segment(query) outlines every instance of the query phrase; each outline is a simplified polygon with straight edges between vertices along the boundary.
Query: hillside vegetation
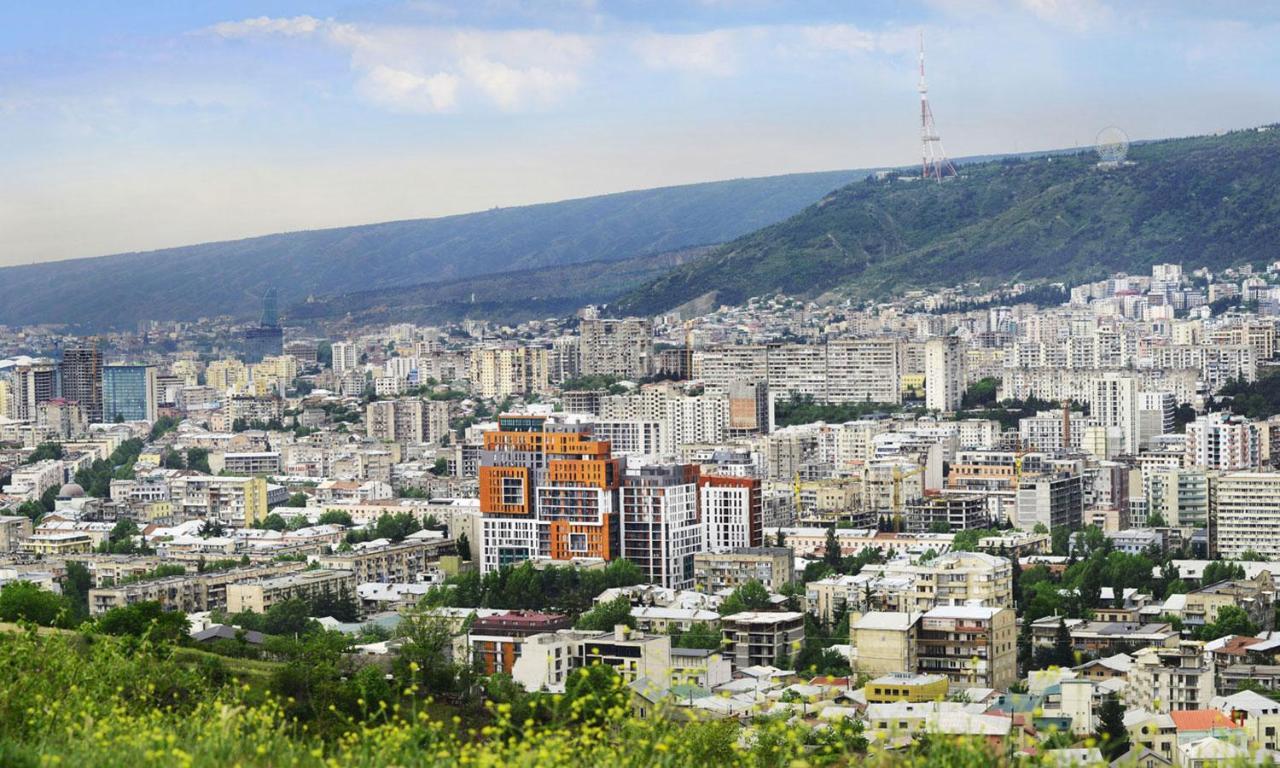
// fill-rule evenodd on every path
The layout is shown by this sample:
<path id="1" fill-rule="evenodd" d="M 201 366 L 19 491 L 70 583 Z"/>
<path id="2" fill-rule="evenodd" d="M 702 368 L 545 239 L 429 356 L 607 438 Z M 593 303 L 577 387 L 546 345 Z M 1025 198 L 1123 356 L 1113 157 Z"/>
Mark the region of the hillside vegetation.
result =
<path id="1" fill-rule="evenodd" d="M 875 299 L 913 288 L 945 286 L 969 280 L 1001 282 L 1017 279 L 1089 280 L 1117 271 L 1143 272 L 1159 261 L 1214 267 L 1280 257 L 1280 193 L 1280 130 L 1257 129 L 1216 136 L 1143 143 L 1130 149 L 1131 164 L 1109 170 L 1098 169 L 1093 153 L 1009 158 L 961 166 L 961 177 L 942 184 L 866 179 L 841 188 L 791 218 L 724 245 L 706 257 L 665 274 L 627 296 L 618 309 L 639 314 L 664 311 L 712 291 L 720 303 L 737 303 L 751 296 L 779 292 L 810 297 L 826 294 Z"/>
<path id="2" fill-rule="evenodd" d="M 256 317 L 259 298 L 268 285 L 278 287 L 281 307 L 318 295 L 450 281 L 487 274 L 629 258 L 724 242 L 793 214 L 865 172 L 838 171 L 708 183 L 631 192 L 455 216 L 281 234 L 234 241 L 0 269 L 0 323 L 67 323 L 94 328 L 131 326 L 141 319 L 186 319 L 222 314 Z"/>
<path id="3" fill-rule="evenodd" d="M 309 715 L 312 699 L 329 700 L 338 685 L 277 665 L 268 682 L 212 657 L 141 638 L 118 638 L 68 632 L 54 635 L 0 631 L 0 658 L 7 672 L 0 681 L 0 765 L 22 768 L 55 765 L 80 766 L 370 766 L 574 766 L 805 766 L 898 765 L 1005 766 L 1015 762 L 983 741 L 951 738 L 921 739 L 916 749 L 885 753 L 870 750 L 860 731 L 846 723 L 823 729 L 789 723 L 784 716 L 761 717 L 745 728 L 732 720 L 679 721 L 637 718 L 630 709 L 629 689 L 604 667 L 583 669 L 564 696 L 550 699 L 551 714 L 532 710 L 527 704 L 491 700 L 476 713 L 433 702 L 423 691 L 424 681 L 415 673 L 388 686 L 375 666 L 367 668 L 344 685 L 359 691 Z"/>

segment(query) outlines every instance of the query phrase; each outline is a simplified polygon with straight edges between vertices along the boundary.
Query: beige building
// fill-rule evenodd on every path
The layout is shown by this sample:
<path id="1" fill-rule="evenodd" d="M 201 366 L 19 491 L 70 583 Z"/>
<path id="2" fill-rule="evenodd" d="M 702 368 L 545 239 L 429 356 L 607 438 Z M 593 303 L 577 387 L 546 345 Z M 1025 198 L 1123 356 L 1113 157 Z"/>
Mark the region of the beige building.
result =
<path id="1" fill-rule="evenodd" d="M 232 584 L 227 586 L 227 612 L 232 614 L 244 611 L 264 613 L 277 603 L 295 598 L 309 600 L 326 593 L 338 594 L 344 591 L 355 598 L 357 581 L 353 571 L 320 569 L 303 571 L 286 575 Z"/>
<path id="2" fill-rule="evenodd" d="M 1136 653 L 1123 693 L 1127 706 L 1132 709 L 1142 709 L 1159 713 L 1168 713 L 1175 710 L 1198 709 L 1208 706 L 1215 693 L 1213 664 L 1205 658 L 1202 642 L 1185 641 L 1172 648 L 1146 648 Z"/>
<path id="3" fill-rule="evenodd" d="M 854 666 L 857 673 L 877 677 L 891 674 L 915 672 L 917 664 L 915 634 L 921 617 L 919 613 L 872 611 L 851 621 L 851 643 L 855 652 Z"/>
<path id="4" fill-rule="evenodd" d="M 789 547 L 746 547 L 723 552 L 701 552 L 694 555 L 694 587 L 697 591 L 712 594 L 728 589 L 732 590 L 751 580 L 759 581 L 771 592 L 777 593 L 783 586 L 792 582 L 795 577 L 794 555 Z"/>
<path id="5" fill-rule="evenodd" d="M 623 625 L 610 632 L 567 630 L 530 636 L 524 640 L 523 648 L 512 669 L 512 678 L 529 691 L 564 692 L 569 674 L 578 669 L 597 663 L 609 666 L 628 684 L 643 678 L 653 682 L 655 689 L 665 688 L 673 674 L 669 636 L 647 634 L 630 631 Z"/>
<path id="6" fill-rule="evenodd" d="M 503 399 L 508 397 L 545 393 L 548 388 L 548 352 L 545 348 L 518 346 L 503 346 L 474 349 L 470 355 L 470 382 L 473 394 L 488 399 Z"/>
<path id="7" fill-rule="evenodd" d="M 449 433 L 449 407 L 447 401 L 437 401 L 414 398 L 402 398 L 394 400 L 378 400 L 369 403 L 366 408 L 366 433 L 369 438 L 387 442 L 408 443 L 431 443 L 438 442 Z"/>
<path id="8" fill-rule="evenodd" d="M 804 614 L 797 612 L 744 612 L 723 617 L 721 623 L 724 653 L 733 660 L 735 668 L 739 670 L 752 666 L 766 666 L 792 659 L 798 654 L 804 642 Z"/>
<path id="9" fill-rule="evenodd" d="M 88 593 L 90 615 L 98 615 L 111 609 L 148 601 L 158 602 L 166 610 L 176 610 L 188 613 L 227 608 L 228 585 L 240 582 L 281 576 L 302 570 L 305 566 L 297 562 L 277 562 L 202 573 L 193 573 L 93 588 Z M 132 569 L 122 568 L 113 572 L 137 575 Z"/>
<path id="10" fill-rule="evenodd" d="M 455 554 L 456 541 L 452 539 L 429 539 L 425 540 L 408 540 L 383 546 L 362 547 L 358 546 L 351 551 L 319 556 L 316 559 L 324 569 L 347 571 L 354 573 L 357 583 L 411 583 L 419 580 L 419 576 L 425 572 L 429 563 L 438 561 L 442 555 Z"/>
<path id="11" fill-rule="evenodd" d="M 1210 546 L 1217 556 L 1227 559 L 1238 559 L 1249 549 L 1271 559 L 1280 559 L 1280 472 L 1233 472 L 1210 478 Z"/>
<path id="12" fill-rule="evenodd" d="M 90 533 L 74 531 L 61 531 L 55 532 L 34 534 L 20 541 L 18 548 L 20 552 L 50 557 L 57 557 L 91 552 L 94 546 L 93 538 Z"/>
<path id="13" fill-rule="evenodd" d="M 0 553 L 6 553 L 16 551 L 21 543 L 32 535 L 32 520 L 25 516 L 0 516 Z"/>
<path id="14" fill-rule="evenodd" d="M 243 477 L 186 475 L 173 482 L 172 489 L 175 510 L 187 516 L 216 519 L 226 524 L 241 524 L 247 528 L 268 516 L 267 481 L 260 477 Z"/>
<path id="15" fill-rule="evenodd" d="M 914 564 L 908 561 L 892 561 L 888 563 L 866 565 L 859 575 L 877 576 L 911 585 L 898 604 L 902 609 L 922 612 L 941 606 L 980 605 L 990 607 L 1012 607 L 1012 562 L 1007 558 L 979 552 L 950 552 L 928 561 Z"/>
<path id="16" fill-rule="evenodd" d="M 917 638 L 917 671 L 923 674 L 942 674 L 959 687 L 987 687 L 1004 690 L 1018 678 L 1016 652 L 1017 623 L 1013 608 L 1000 607 L 949 606 L 935 608 L 924 614 L 920 620 Z"/>

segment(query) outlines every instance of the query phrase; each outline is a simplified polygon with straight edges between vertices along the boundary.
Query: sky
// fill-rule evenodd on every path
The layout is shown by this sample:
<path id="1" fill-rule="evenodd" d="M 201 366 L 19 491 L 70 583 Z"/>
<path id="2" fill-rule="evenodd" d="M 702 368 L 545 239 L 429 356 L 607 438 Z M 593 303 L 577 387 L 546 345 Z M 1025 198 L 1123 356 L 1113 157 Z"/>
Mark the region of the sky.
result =
<path id="1" fill-rule="evenodd" d="M 1134 140 L 1208 133 L 1279 121 L 1280 4 L 1224 0 L 917 0 L 396 0 L 369 2 L 314 0 L 48 0 L 8 3 L 0 14 L 0 265 L 22 264 L 306 229 L 441 215 L 656 186 L 796 172 L 903 165 L 919 160 L 917 44 L 924 33 L 931 105 L 946 151 L 955 156 L 1089 146 L 1102 128 L 1116 124 Z"/>

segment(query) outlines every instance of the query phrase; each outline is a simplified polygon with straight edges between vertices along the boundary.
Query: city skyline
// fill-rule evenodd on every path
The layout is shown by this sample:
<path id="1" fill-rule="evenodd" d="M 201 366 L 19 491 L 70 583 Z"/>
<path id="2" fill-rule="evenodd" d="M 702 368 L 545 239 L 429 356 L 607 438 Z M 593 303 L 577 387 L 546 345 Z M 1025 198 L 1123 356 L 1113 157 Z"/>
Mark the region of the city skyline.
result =
<path id="1" fill-rule="evenodd" d="M 0 266 L 147 249 L 275 232 L 449 214 L 671 184 L 815 170 L 913 164 L 919 157 L 914 65 L 916 33 L 924 31 L 929 49 L 931 98 L 942 137 L 953 156 L 1088 146 L 1102 126 L 1119 124 L 1135 139 L 1204 133 L 1273 121 L 1278 99 L 1265 76 L 1276 54 L 1265 43 L 1275 24 L 1274 12 L 1242 3 L 1198 5 L 1014 2 L 901 4 L 888 11 L 824 2 L 793 4 L 746 0 L 652 5 L 626 2 L 480 3 L 220 3 L 178 8 L 72 4 L 15 9 L 16 22 L 0 32 L 0 138 L 10 151 L 7 178 L 0 182 Z"/>

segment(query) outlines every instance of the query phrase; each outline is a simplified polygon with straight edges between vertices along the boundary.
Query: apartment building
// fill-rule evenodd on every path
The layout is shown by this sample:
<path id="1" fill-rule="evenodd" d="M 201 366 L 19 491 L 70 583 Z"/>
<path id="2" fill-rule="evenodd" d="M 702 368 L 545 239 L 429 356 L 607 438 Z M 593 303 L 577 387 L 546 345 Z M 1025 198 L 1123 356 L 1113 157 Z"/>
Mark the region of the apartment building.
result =
<path id="1" fill-rule="evenodd" d="M 1231 472 L 1212 478 L 1210 482 L 1209 531 L 1211 552 L 1228 559 L 1238 559 L 1247 551 L 1251 550 L 1271 559 L 1280 559 L 1280 472 Z"/>
<path id="2" fill-rule="evenodd" d="M 415 583 L 427 571 L 430 563 L 438 562 L 441 557 L 456 553 L 456 539 L 440 539 L 413 540 L 375 545 L 371 542 L 354 545 L 350 551 L 317 556 L 315 560 L 325 569 L 349 571 L 353 573 L 358 583 Z"/>
<path id="3" fill-rule="evenodd" d="M 978 494 L 955 493 L 943 495 L 930 495 L 912 500 L 906 503 L 905 526 L 909 533 L 927 533 L 944 527 L 951 532 L 990 527 L 992 522 L 987 499 L 984 495 Z"/>
<path id="4" fill-rule="evenodd" d="M 366 433 L 369 438 L 382 441 L 409 444 L 436 443 L 449 434 L 449 402 L 409 398 L 391 400 L 376 400 L 366 405 Z"/>
<path id="5" fill-rule="evenodd" d="M 1239 471 L 1257 468 L 1261 461 L 1261 447 L 1258 427 L 1243 417 L 1217 412 L 1203 415 L 1186 425 L 1185 438 L 1185 466 L 1225 471 Z"/>
<path id="6" fill-rule="evenodd" d="M 0 554 L 9 553 L 18 550 L 21 543 L 32 535 L 32 522 L 30 518 L 25 516 L 0 516 Z"/>
<path id="7" fill-rule="evenodd" d="M 225 524 L 251 527 L 268 516 L 268 488 L 266 480 L 261 477 L 210 476 L 191 474 L 179 477 L 171 483 L 171 492 L 175 510 L 186 516 L 217 520 Z"/>
<path id="8" fill-rule="evenodd" d="M 759 478 L 731 477 L 712 475 L 703 475 L 698 478 L 698 489 L 703 528 L 703 546 L 705 551 L 720 552 L 761 546 L 763 542 L 763 518 L 761 484 Z"/>
<path id="9" fill-rule="evenodd" d="M 638 380 L 650 374 L 654 359 L 653 334 L 652 320 L 641 318 L 609 319 L 591 318 L 582 320 L 579 330 L 579 375 L 609 375 Z"/>
<path id="10" fill-rule="evenodd" d="M 305 564 L 296 562 L 281 562 L 240 567 L 226 570 L 186 574 L 92 588 L 88 594 L 90 615 L 99 615 L 112 609 L 147 601 L 159 602 L 163 609 L 189 613 L 214 610 L 228 610 L 228 586 L 240 582 L 279 577 L 303 571 Z"/>
<path id="11" fill-rule="evenodd" d="M 469 626 L 466 633 L 466 640 L 470 653 L 470 659 L 481 667 L 485 674 L 512 674 L 516 662 L 520 657 L 526 639 L 532 636 L 551 633 L 570 628 L 573 622 L 568 615 L 523 611 L 516 611 L 492 616 L 479 616 Z"/>
<path id="12" fill-rule="evenodd" d="M 904 673 L 913 673 L 917 667 L 917 652 L 916 635 L 921 614 L 914 612 L 869 611 L 850 622 L 850 643 L 858 652 L 853 664 L 858 674 L 873 677 Z"/>
<path id="13" fill-rule="evenodd" d="M 899 604 L 907 610 L 924 612 L 937 607 L 973 605 L 1013 608 L 1012 562 L 1007 558 L 980 552 L 957 551 L 941 555 L 929 561 L 914 563 L 909 560 L 899 560 L 865 566 L 860 574 L 911 584 Z"/>
<path id="14" fill-rule="evenodd" d="M 644 574 L 646 583 L 679 590 L 692 588 L 694 581 L 694 558 L 704 547 L 704 528 L 699 510 L 698 466 L 691 464 L 628 467 L 620 493 L 621 556 L 636 564 Z"/>
<path id="15" fill-rule="evenodd" d="M 736 669 L 741 670 L 753 666 L 765 666 L 779 664 L 783 666 L 799 652 L 804 642 L 804 614 L 799 612 L 744 612 L 723 617 L 721 621 L 722 645 L 725 655 L 732 660 Z"/>
<path id="16" fill-rule="evenodd" d="M 921 617 L 917 637 L 917 671 L 922 674 L 937 674 L 945 676 L 954 684 L 964 687 L 987 687 L 1004 690 L 1018 678 L 1016 651 L 1017 622 L 1013 608 L 965 606 L 948 606 L 931 609 Z"/>
<path id="17" fill-rule="evenodd" d="M 354 571 L 320 569 L 301 571 L 284 575 L 228 584 L 226 588 L 227 613 L 233 614 L 245 611 L 264 613 L 274 605 L 290 599 L 313 600 L 325 594 L 348 594 L 355 598 L 357 581 Z"/>
<path id="18" fill-rule="evenodd" d="M 618 504 L 625 460 L 611 455 L 609 443 L 592 439 L 588 426 L 552 422 L 545 416 L 499 416 L 499 430 L 486 432 L 478 475 L 481 519 L 480 565 L 483 572 L 538 557 L 562 560 L 583 557 L 613 559 L 619 552 Z"/>
<path id="19" fill-rule="evenodd" d="M 1081 527 L 1083 516 L 1083 484 L 1080 474 L 1063 473 L 1039 474 L 1028 477 L 1023 475 L 1018 484 L 1014 512 L 1015 525 L 1024 530 L 1032 530 L 1039 524 L 1051 530 L 1057 527 L 1065 527 L 1073 531 Z"/>
<path id="20" fill-rule="evenodd" d="M 473 393 L 483 398 L 500 400 L 510 397 L 545 393 L 549 387 L 548 352 L 545 348 L 528 346 L 507 345 L 498 347 L 484 347 L 471 350 L 469 364 L 469 380 Z"/>
<path id="21" fill-rule="evenodd" d="M 574 671 L 597 663 L 609 666 L 628 684 L 643 678 L 653 682 L 656 688 L 663 686 L 670 677 L 672 667 L 670 637 L 629 631 L 624 625 L 610 631 L 563 630 L 526 637 L 521 654 L 512 665 L 512 678 L 528 691 L 563 693 L 568 676 Z"/>
<path id="22" fill-rule="evenodd" d="M 930 338 L 925 345 L 925 373 L 926 407 L 939 412 L 951 412 L 959 409 L 966 384 L 964 365 L 965 357 L 961 342 L 957 336 Z"/>
<path id="23" fill-rule="evenodd" d="M 694 555 L 694 590 L 711 594 L 734 589 L 749 581 L 758 581 L 772 593 L 776 593 L 784 586 L 793 582 L 795 578 L 794 553 L 790 547 L 743 547 L 720 552 L 699 552 Z"/>
<path id="24" fill-rule="evenodd" d="M 1167 714 L 1175 710 L 1191 710 L 1206 707 L 1215 694 L 1213 665 L 1205 656 L 1201 642 L 1183 641 L 1175 647 L 1146 648 L 1136 652 L 1128 677 L 1128 682 L 1121 694 L 1129 708 Z"/>

